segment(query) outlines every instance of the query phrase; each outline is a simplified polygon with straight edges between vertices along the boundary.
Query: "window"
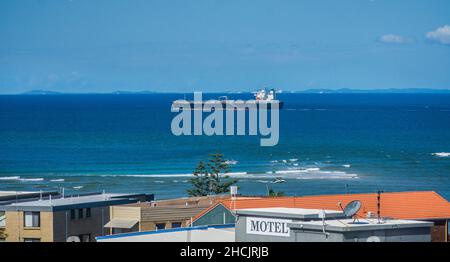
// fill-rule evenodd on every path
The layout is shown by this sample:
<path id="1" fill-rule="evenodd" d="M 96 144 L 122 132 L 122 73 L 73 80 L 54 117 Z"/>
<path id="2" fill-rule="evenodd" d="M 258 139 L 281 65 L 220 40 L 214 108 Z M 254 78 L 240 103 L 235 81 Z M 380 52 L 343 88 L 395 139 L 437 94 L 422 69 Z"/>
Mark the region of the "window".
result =
<path id="1" fill-rule="evenodd" d="M 118 228 L 112 228 L 112 234 L 119 234 L 124 232 L 124 229 Z"/>
<path id="2" fill-rule="evenodd" d="M 78 209 L 78 217 L 79 219 L 83 218 L 83 209 Z"/>
<path id="3" fill-rule="evenodd" d="M 172 222 L 172 228 L 180 228 L 182 224 L 181 222 Z"/>
<path id="4" fill-rule="evenodd" d="M 24 238 L 24 242 L 40 242 L 40 239 L 38 238 Z"/>
<path id="5" fill-rule="evenodd" d="M 5 227 L 6 225 L 6 216 L 5 211 L 0 211 L 0 227 Z"/>
<path id="6" fill-rule="evenodd" d="M 40 227 L 40 212 L 24 212 L 24 223 L 25 227 Z"/>
<path id="7" fill-rule="evenodd" d="M 91 217 L 91 208 L 87 208 L 86 211 L 86 217 Z"/>
<path id="8" fill-rule="evenodd" d="M 70 211 L 70 219 L 73 220 L 76 218 L 75 215 L 75 210 L 73 209 L 71 210 Z"/>
<path id="9" fill-rule="evenodd" d="M 155 225 L 157 230 L 165 229 L 165 223 L 158 223 Z"/>

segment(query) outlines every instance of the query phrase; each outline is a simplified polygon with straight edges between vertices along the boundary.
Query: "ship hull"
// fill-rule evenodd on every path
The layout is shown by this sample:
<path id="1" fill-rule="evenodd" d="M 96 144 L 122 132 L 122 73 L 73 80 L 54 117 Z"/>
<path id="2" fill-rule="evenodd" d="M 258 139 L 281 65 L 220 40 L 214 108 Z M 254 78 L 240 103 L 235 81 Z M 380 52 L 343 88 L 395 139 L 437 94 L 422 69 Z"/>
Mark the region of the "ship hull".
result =
<path id="1" fill-rule="evenodd" d="M 280 101 L 264 102 L 262 102 L 256 101 L 256 105 L 257 109 L 263 108 L 262 107 L 263 103 L 267 110 L 272 110 L 270 109 L 274 108 L 273 104 L 277 104 L 278 105 L 278 109 L 282 109 L 284 105 L 284 102 Z M 188 101 L 189 104 L 191 109 L 199 109 L 199 110 L 203 109 L 205 105 L 208 102 L 200 102 Z M 227 106 L 227 101 L 220 101 L 221 106 L 224 110 L 228 109 Z M 228 105 L 229 109 L 238 110 L 240 109 L 239 107 Z M 246 106 L 241 108 L 245 110 L 250 110 L 250 107 Z M 217 104 L 208 104 L 208 106 L 214 106 Z"/>

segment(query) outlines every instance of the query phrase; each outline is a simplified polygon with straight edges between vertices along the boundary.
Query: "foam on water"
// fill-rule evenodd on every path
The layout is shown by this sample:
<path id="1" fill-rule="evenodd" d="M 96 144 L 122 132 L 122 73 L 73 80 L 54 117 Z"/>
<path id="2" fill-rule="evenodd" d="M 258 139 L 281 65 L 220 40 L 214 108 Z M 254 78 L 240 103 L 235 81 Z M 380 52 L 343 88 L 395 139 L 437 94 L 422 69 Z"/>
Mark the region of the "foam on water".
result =
<path id="1" fill-rule="evenodd" d="M 332 171 L 322 170 L 319 168 L 306 168 L 302 169 L 296 169 L 282 170 L 271 172 L 266 173 L 266 175 L 274 175 L 289 179 L 349 179 L 358 178 L 358 174 L 351 174 L 341 171 Z"/>
<path id="2" fill-rule="evenodd" d="M 258 179 L 260 183 L 265 179 L 271 179 L 277 177 L 281 177 L 289 179 L 343 179 L 358 178 L 358 174 L 351 174 L 341 171 L 332 171 L 322 170 L 318 167 L 305 167 L 301 168 L 295 167 L 290 167 L 290 168 L 272 171 L 252 172 L 233 172 L 222 174 L 234 178 L 245 179 L 243 178 L 252 179 Z M 188 178 L 193 177 L 193 174 L 112 174 L 108 175 L 98 175 L 104 177 L 145 178 L 151 179 L 154 178 L 164 179 L 165 178 L 169 179 L 172 178 L 170 181 L 174 183 L 187 182 L 187 180 L 178 180 L 173 178 Z M 156 180 L 155 183 L 163 183 L 168 182 L 163 180 Z"/>
<path id="3" fill-rule="evenodd" d="M 49 181 L 54 182 L 63 182 L 66 180 L 64 179 L 52 179 Z"/>
<path id="4" fill-rule="evenodd" d="M 112 174 L 108 175 L 99 175 L 102 177 L 126 177 L 145 178 L 162 178 L 181 177 L 190 177 L 194 175 L 192 174 Z M 98 175 L 94 175 L 92 176 L 96 176 Z"/>
<path id="5" fill-rule="evenodd" d="M 10 176 L 6 177 L 0 177 L 0 180 L 19 180 L 20 178 L 20 176 Z"/>
<path id="6" fill-rule="evenodd" d="M 33 182 L 44 181 L 44 178 L 19 178 L 19 181 L 28 182 Z"/>
<path id="7" fill-rule="evenodd" d="M 432 155 L 439 157 L 450 157 L 450 153 L 448 152 L 440 152 L 438 153 L 432 153 Z"/>

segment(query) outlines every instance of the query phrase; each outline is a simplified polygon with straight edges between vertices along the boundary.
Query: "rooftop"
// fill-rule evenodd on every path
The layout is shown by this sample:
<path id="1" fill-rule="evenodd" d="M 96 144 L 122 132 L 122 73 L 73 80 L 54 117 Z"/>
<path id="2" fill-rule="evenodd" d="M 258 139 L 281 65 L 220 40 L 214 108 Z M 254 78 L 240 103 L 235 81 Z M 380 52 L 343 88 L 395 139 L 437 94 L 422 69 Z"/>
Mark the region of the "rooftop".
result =
<path id="1" fill-rule="evenodd" d="M 243 209 L 237 210 L 237 214 L 242 215 L 258 216 L 267 217 L 281 218 L 302 219 L 316 219 L 320 218 L 320 216 L 324 211 L 326 218 L 335 218 L 340 217 L 340 218 L 344 217 L 343 211 L 326 210 L 314 209 L 292 208 L 276 207 L 278 208 L 263 208 Z"/>
<path id="2" fill-rule="evenodd" d="M 0 205 L 0 210 L 11 211 L 15 210 L 32 211 L 58 211 L 71 209 L 75 208 L 94 207 L 125 204 L 132 203 L 145 198 L 145 194 L 105 194 L 100 193 L 96 194 L 90 194 L 84 195 L 54 198 L 46 198 L 30 201 L 24 201 L 1 206 Z"/>
<path id="3" fill-rule="evenodd" d="M 179 220 L 189 220 L 196 216 L 198 213 L 212 205 L 203 205 L 181 206 L 177 206 L 163 206 L 145 207 L 141 208 L 141 217 L 142 221 L 158 221 Z"/>
<path id="4" fill-rule="evenodd" d="M 219 225 L 201 226 L 193 227 L 175 228 L 150 231 L 133 232 L 102 236 L 95 237 L 98 242 L 171 242 L 234 242 L 235 236 L 235 224 L 225 224 L 223 225 Z"/>
<path id="5" fill-rule="evenodd" d="M 353 200 L 359 200 L 362 204 L 361 208 L 357 214 L 360 217 L 368 217 L 369 213 L 377 214 L 377 193 L 369 193 L 367 194 L 350 194 L 309 196 L 297 197 L 272 197 L 244 198 L 238 197 L 233 200 L 229 198 L 220 200 L 214 205 L 198 214 L 194 219 L 194 221 L 216 206 L 221 204 L 230 210 L 236 209 L 237 210 L 253 208 L 269 208 L 273 207 L 296 208 L 333 210 L 340 211 L 339 201 L 343 207 Z M 419 192 L 403 192 L 381 193 L 381 216 L 399 219 L 433 220 L 450 218 L 450 203 L 434 191 L 423 191 Z"/>
<path id="6" fill-rule="evenodd" d="M 59 192 L 55 191 L 4 191 L 0 191 L 0 205 L 8 204 L 12 202 L 13 201 L 15 201 L 23 199 L 30 199 L 37 198 L 41 196 L 46 197 L 50 195 L 55 196 L 59 195 Z"/>
<path id="7" fill-rule="evenodd" d="M 40 192 L 32 191 L 0 191 L 0 197 L 7 196 L 12 196 L 28 194 L 35 194 Z"/>
<path id="8" fill-rule="evenodd" d="M 385 220 L 380 223 L 378 223 L 377 219 L 365 219 L 358 222 L 354 222 L 353 219 L 340 219 L 338 220 L 325 220 L 325 230 L 328 231 L 342 232 L 375 230 L 390 229 L 426 227 L 430 227 L 434 224 L 432 222 L 428 222 L 407 220 Z M 322 221 L 303 221 L 301 222 L 294 222 L 288 224 L 289 228 L 295 228 L 317 230 L 323 231 L 324 225 Z"/>
<path id="9" fill-rule="evenodd" d="M 185 197 L 173 199 L 159 200 L 152 201 L 152 205 L 157 206 L 188 206 L 203 205 L 203 206 L 207 205 L 211 205 L 221 199 L 225 199 L 229 196 L 219 195 L 215 195 L 213 196 L 191 197 Z"/>

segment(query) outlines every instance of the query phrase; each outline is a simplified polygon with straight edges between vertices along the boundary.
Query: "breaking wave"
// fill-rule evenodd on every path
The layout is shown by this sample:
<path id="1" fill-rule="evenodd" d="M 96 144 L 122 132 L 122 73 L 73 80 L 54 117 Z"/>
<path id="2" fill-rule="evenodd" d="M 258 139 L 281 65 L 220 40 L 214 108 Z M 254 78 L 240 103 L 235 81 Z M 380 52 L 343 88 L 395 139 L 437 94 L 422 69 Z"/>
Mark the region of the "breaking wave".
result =
<path id="1" fill-rule="evenodd" d="M 50 182 L 64 182 L 64 178 L 58 178 L 56 179 L 50 179 Z"/>
<path id="2" fill-rule="evenodd" d="M 0 177 L 0 180 L 7 181 L 16 181 L 29 182 L 33 182 L 44 181 L 44 178 L 22 178 L 19 176 L 9 176 L 7 177 Z"/>
<path id="3" fill-rule="evenodd" d="M 274 171 L 275 172 L 267 172 L 266 175 L 277 176 L 290 179 L 351 179 L 358 178 L 358 174 L 352 174 L 341 171 L 322 170 L 319 168 L 313 167 L 315 168 L 294 169 Z"/>
<path id="4" fill-rule="evenodd" d="M 298 163 L 294 162 L 298 159 L 290 159 L 286 160 L 292 163 L 289 167 L 277 168 L 271 171 L 230 172 L 222 175 L 226 175 L 233 178 L 242 179 L 247 179 L 262 183 L 269 183 L 275 178 L 280 177 L 286 179 L 352 179 L 359 178 L 357 174 L 333 170 L 323 170 L 320 168 L 315 166 L 305 167 L 299 167 Z M 129 178 L 154 179 L 154 182 L 162 184 L 170 182 L 177 183 L 187 183 L 189 178 L 193 177 L 193 174 L 183 173 L 178 174 L 90 174 L 80 175 L 80 177 L 86 176 L 93 177 Z M 12 176 L 8 176 L 4 177 L 0 177 L 0 181 L 6 181 L 35 182 L 39 182 L 47 180 L 41 177 L 34 178 L 30 177 Z M 66 180 L 62 178 L 48 178 L 48 182 L 63 182 Z M 82 185 L 81 186 L 73 187 L 73 189 L 81 189 Z M 280 162 L 284 162 L 281 159 Z"/>
<path id="5" fill-rule="evenodd" d="M 221 175 L 227 175 L 234 178 L 259 179 L 259 183 L 260 182 L 277 177 L 281 177 L 289 179 L 349 179 L 358 178 L 358 174 L 353 174 L 342 171 L 337 171 L 323 170 L 318 167 L 314 167 L 300 168 L 296 166 L 293 168 L 262 172 L 232 172 Z M 186 178 L 193 177 L 193 174 L 112 174 L 108 175 L 98 175 L 104 177 L 119 177 L 142 178 L 157 178 L 162 179 L 166 178 L 168 179 L 172 178 L 172 183 L 182 182 L 173 178 Z M 157 183 L 161 183 L 168 182 L 163 180 L 157 180 Z"/>
<path id="6" fill-rule="evenodd" d="M 62 179 L 52 179 L 49 181 L 54 182 L 63 182 L 66 180 Z"/>
<path id="7" fill-rule="evenodd" d="M 44 181 L 44 178 L 20 178 L 17 180 L 21 181 L 28 182 L 33 182 Z"/>
<path id="8" fill-rule="evenodd" d="M 113 174 L 109 175 L 99 175 L 102 177 L 126 177 L 145 178 L 163 178 L 182 177 L 189 177 L 194 176 L 191 174 Z M 95 175 L 94 175 L 92 176 L 97 176 Z"/>
<path id="9" fill-rule="evenodd" d="M 10 176 L 6 177 L 0 177 L 0 180 L 19 180 L 20 178 L 20 176 Z"/>
<path id="10" fill-rule="evenodd" d="M 432 153 L 432 155 L 439 157 L 450 157 L 450 153 L 448 152 L 440 152 L 438 153 Z"/>

